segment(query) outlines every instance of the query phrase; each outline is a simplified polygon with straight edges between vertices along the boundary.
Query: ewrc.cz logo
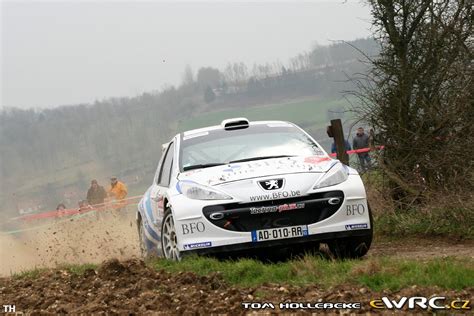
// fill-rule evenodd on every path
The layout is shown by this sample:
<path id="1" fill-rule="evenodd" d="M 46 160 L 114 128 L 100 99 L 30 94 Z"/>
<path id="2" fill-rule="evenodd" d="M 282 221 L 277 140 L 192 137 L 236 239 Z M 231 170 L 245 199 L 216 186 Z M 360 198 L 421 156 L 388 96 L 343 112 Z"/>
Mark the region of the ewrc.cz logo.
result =
<path id="1" fill-rule="evenodd" d="M 387 297 L 382 297 L 382 299 L 376 300 L 371 300 L 369 303 L 372 308 L 379 309 L 401 309 L 406 306 L 409 309 L 414 309 L 418 307 L 422 309 L 443 310 L 447 309 L 462 310 L 470 310 L 470 300 L 461 300 L 459 299 L 446 302 L 446 297 L 436 296 L 428 298 L 424 297 L 402 297 L 398 300 L 392 300 Z"/>
<path id="2" fill-rule="evenodd" d="M 200 243 L 186 244 L 182 247 L 185 249 L 189 249 L 202 248 L 210 247 L 212 246 L 212 242 L 202 242 Z"/>

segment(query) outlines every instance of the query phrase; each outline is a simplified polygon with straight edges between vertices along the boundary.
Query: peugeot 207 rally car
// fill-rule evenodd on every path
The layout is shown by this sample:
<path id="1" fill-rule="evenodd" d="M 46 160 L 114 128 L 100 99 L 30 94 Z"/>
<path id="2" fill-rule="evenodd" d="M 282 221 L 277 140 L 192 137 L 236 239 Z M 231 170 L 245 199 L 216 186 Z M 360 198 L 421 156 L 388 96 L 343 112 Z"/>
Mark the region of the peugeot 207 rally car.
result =
<path id="1" fill-rule="evenodd" d="M 307 246 L 312 248 L 322 242 L 327 243 L 333 254 L 339 257 L 360 257 L 367 253 L 372 240 L 372 220 L 363 183 L 357 171 L 329 157 L 313 138 L 294 124 L 281 121 L 263 121 L 249 122 L 246 118 L 226 119 L 219 125 L 180 133 L 163 146 L 163 153 L 151 185 L 138 204 L 137 221 L 142 255 L 146 257 L 153 255 L 178 260 L 184 255 L 192 253 L 223 253 L 261 248 Z"/>

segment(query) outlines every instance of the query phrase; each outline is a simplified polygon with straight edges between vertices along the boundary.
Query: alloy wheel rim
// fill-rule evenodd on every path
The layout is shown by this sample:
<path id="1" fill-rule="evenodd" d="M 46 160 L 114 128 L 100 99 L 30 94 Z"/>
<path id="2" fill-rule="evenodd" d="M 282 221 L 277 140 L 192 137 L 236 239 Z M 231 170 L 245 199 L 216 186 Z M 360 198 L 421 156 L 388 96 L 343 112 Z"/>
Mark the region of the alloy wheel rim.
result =
<path id="1" fill-rule="evenodd" d="M 166 258 L 171 259 L 176 261 L 180 260 L 180 254 L 177 245 L 177 239 L 176 232 L 174 227 L 174 223 L 171 213 L 165 219 L 163 226 L 162 239 L 163 237 L 163 252 Z"/>

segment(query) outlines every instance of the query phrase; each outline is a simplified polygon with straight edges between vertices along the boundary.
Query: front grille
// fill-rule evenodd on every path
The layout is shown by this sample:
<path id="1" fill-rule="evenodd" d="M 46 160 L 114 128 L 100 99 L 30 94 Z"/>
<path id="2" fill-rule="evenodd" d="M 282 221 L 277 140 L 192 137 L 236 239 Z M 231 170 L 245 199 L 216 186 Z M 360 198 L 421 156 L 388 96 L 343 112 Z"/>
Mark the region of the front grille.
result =
<path id="1" fill-rule="evenodd" d="M 331 216 L 339 209 L 342 204 L 344 199 L 344 195 L 342 191 L 329 191 L 331 192 L 317 193 L 295 198 L 284 199 L 260 202 L 246 203 L 232 203 L 219 205 L 207 206 L 203 208 L 203 214 L 210 222 L 217 226 L 227 230 L 249 232 L 255 230 L 300 225 L 306 225 L 316 223 L 325 219 Z"/>

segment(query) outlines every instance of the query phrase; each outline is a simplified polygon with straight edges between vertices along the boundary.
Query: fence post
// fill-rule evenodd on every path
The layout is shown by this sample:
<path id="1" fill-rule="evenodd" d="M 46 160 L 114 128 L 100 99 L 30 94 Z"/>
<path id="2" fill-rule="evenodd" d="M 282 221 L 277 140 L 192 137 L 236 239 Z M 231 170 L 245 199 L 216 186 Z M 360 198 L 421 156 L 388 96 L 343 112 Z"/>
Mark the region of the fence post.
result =
<path id="1" fill-rule="evenodd" d="M 341 161 L 344 165 L 349 165 L 349 157 L 347 153 L 346 154 L 345 141 L 341 120 L 339 119 L 334 119 L 336 120 L 331 120 L 331 128 L 334 140 L 336 145 L 337 159 Z"/>

